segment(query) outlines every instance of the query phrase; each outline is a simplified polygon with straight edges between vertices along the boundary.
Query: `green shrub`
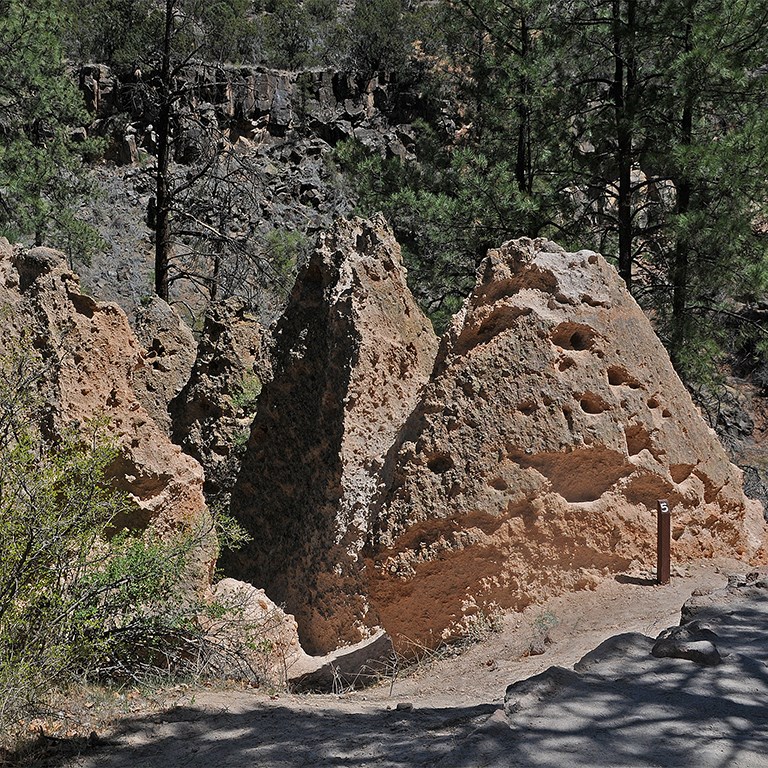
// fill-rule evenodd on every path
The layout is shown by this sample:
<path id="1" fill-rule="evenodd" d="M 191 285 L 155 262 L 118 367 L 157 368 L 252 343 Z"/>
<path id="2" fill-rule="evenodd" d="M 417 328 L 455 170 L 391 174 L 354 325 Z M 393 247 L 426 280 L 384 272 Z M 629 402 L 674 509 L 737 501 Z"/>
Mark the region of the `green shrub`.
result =
<path id="1" fill-rule="evenodd" d="M 259 377 L 255 373 L 246 371 L 243 375 L 235 391 L 232 396 L 232 404 L 234 409 L 238 412 L 243 412 L 248 415 L 254 412 L 260 394 L 262 389 L 262 383 Z"/>
<path id="2" fill-rule="evenodd" d="M 103 423 L 76 425 L 51 439 L 41 428 L 45 415 L 44 398 L 36 394 L 43 378 L 43 365 L 29 349 L 23 348 L 0 358 L 0 605 L 0 743 L 11 740 L 22 718 L 38 709 L 52 690 L 78 681 L 112 679 L 139 683 L 163 675 L 196 671 L 205 652 L 205 635 L 202 625 L 208 609 L 184 582 L 201 548 L 212 536 L 211 522 L 192 525 L 163 537 L 155 530 L 130 531 L 121 523 L 127 508 L 126 499 L 109 485 L 105 471 L 118 452 Z"/>

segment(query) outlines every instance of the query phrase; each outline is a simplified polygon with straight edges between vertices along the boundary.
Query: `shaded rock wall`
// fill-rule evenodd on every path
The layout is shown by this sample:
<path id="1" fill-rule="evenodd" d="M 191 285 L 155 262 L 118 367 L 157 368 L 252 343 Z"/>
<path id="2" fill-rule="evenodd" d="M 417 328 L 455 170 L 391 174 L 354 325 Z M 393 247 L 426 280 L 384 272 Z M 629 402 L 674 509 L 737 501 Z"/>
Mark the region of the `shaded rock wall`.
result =
<path id="1" fill-rule="evenodd" d="M 599 255 L 587 251 L 571 254 L 550 242 L 523 239 L 491 251 L 479 270 L 478 284 L 442 342 L 433 376 L 389 455 L 382 476 L 383 490 L 372 526 L 367 566 L 372 611 L 393 636 L 430 643 L 461 630 L 473 617 L 495 605 L 520 608 L 553 592 L 590 587 L 604 574 L 624 569 L 635 559 L 651 566 L 655 561 L 655 502 L 662 497 L 670 500 L 673 512 L 674 560 L 729 553 L 747 555 L 757 548 L 762 529 L 759 509 L 743 495 L 741 472 L 729 462 L 713 431 L 705 425 L 648 322 L 615 273 Z"/>
<path id="2" fill-rule="evenodd" d="M 226 571 L 264 587 L 270 597 L 296 615 L 302 643 L 309 652 L 323 652 L 365 636 L 370 621 L 359 555 L 369 528 L 369 511 L 383 457 L 411 410 L 431 368 L 437 344 L 430 325 L 408 291 L 398 245 L 382 220 L 339 222 L 321 241 L 298 279 L 286 311 L 276 328 L 273 378 L 262 391 L 240 475 L 232 495 L 232 511 L 255 538 L 250 546 L 226 558 Z"/>
<path id="3" fill-rule="evenodd" d="M 414 158 L 416 133 L 411 122 L 424 111 L 423 95 L 405 92 L 408 85 L 383 74 L 371 78 L 324 70 L 289 72 L 257 67 L 195 63 L 181 71 L 175 88 L 184 95 L 174 107 L 171 173 L 179 191 L 175 203 L 195 218 L 178 220 L 177 242 L 181 278 L 172 282 L 170 298 L 192 326 L 205 311 L 206 279 L 217 273 L 217 296 L 243 296 L 265 324 L 271 325 L 282 312 L 295 269 L 304 263 L 306 247 L 340 215 L 350 215 L 354 207 L 353 194 L 343 180 L 333 148 L 339 141 L 355 139 L 369 152 L 388 157 Z M 121 72 L 99 64 L 86 64 L 79 71 L 80 88 L 91 114 L 88 134 L 106 139 L 105 157 L 115 163 L 93 169 L 92 176 L 109 206 L 94 205 L 86 217 L 110 246 L 108 254 L 95 253 L 91 265 L 79 267 L 84 284 L 100 297 L 118 302 L 132 318 L 138 301 L 153 291 L 152 221 L 154 217 L 155 165 L 159 138 L 156 132 L 159 79 L 156 72 Z M 203 243 L 212 233 L 205 227 L 214 220 L 230 244 L 216 264 Z M 289 236 L 303 241 L 292 240 L 292 254 L 275 255 L 273 247 Z M 205 164 L 216 156 L 214 170 Z"/>
<path id="4" fill-rule="evenodd" d="M 243 301 L 234 297 L 210 306 L 206 314 L 195 361 L 186 383 L 168 406 L 173 426 L 173 440 L 202 464 L 205 472 L 205 494 L 210 501 L 226 505 L 240 468 L 240 463 L 262 388 L 271 377 L 271 336 L 248 311 Z"/>

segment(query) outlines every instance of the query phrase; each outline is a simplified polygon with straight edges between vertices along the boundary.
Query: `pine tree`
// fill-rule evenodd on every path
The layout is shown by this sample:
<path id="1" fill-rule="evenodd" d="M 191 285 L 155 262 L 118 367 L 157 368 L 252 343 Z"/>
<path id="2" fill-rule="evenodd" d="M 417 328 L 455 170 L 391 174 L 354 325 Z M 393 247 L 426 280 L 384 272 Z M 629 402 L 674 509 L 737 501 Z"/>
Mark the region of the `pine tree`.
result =
<path id="1" fill-rule="evenodd" d="M 185 276 L 185 270 L 174 253 L 173 218 L 186 192 L 217 164 L 219 137 L 216 126 L 210 126 L 205 156 L 197 167 L 181 181 L 173 172 L 174 146 L 179 134 L 183 109 L 200 86 L 190 71 L 193 66 L 216 72 L 222 61 L 238 52 L 227 41 L 247 39 L 249 26 L 246 17 L 244 0 L 224 0 L 214 4 L 201 0 L 164 0 L 162 4 L 151 8 L 145 28 L 148 32 L 134 52 L 136 65 L 144 74 L 136 86 L 156 116 L 154 127 L 157 137 L 157 162 L 155 171 L 154 206 L 155 252 L 155 291 L 160 298 L 168 301 L 171 282 Z"/>
<path id="2" fill-rule="evenodd" d="M 64 24 L 63 11 L 58 3 L 38 0 L 3 0 L 0 4 L 0 233 L 12 239 L 31 237 L 38 244 L 45 244 L 65 249 L 71 256 L 84 257 L 97 242 L 96 234 L 77 217 L 76 208 L 89 190 L 83 175 L 83 159 L 98 150 L 96 143 L 88 140 L 82 127 L 87 121 L 83 101 L 65 70 L 62 49 L 57 34 Z"/>
<path id="3" fill-rule="evenodd" d="M 768 169 L 768 78 L 762 69 L 768 59 L 768 45 L 764 33 L 768 19 L 768 7 L 753 0 L 678 0 L 667 5 L 670 55 L 659 106 L 667 128 L 650 159 L 674 187 L 675 197 L 666 214 L 664 237 L 659 239 L 659 255 L 668 276 L 668 291 L 665 303 L 666 332 L 672 357 L 682 369 L 697 364 L 704 338 L 711 340 L 722 325 L 723 300 L 751 295 L 761 288 L 754 279 L 764 271 L 768 242 L 757 223 L 766 216 L 765 174 Z"/>

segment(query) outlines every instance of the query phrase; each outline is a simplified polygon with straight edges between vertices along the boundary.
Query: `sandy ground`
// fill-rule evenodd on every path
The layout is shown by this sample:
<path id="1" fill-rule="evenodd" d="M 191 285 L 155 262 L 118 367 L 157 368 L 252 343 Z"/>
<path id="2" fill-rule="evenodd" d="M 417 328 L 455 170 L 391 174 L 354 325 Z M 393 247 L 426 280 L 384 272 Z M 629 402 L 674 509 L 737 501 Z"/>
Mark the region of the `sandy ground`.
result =
<path id="1" fill-rule="evenodd" d="M 533 766 L 612 767 L 631 766 L 768 768 L 768 669 L 765 656 L 745 654 L 746 645 L 760 641 L 768 611 L 748 616 L 752 634 L 739 645 L 730 635 L 723 641 L 732 645 L 723 665 L 709 669 L 681 659 L 653 659 L 648 651 L 661 629 L 678 624 L 681 606 L 694 590 L 705 592 L 725 587 L 727 573 L 747 570 L 735 562 L 715 564 L 710 562 L 679 569 L 668 586 L 656 586 L 637 576 L 605 581 L 598 589 L 557 598 L 523 613 L 505 616 L 502 629 L 462 654 L 425 663 L 409 676 L 399 676 L 367 690 L 336 695 L 269 694 L 259 691 L 202 689 L 180 692 L 160 710 L 120 718 L 77 756 L 63 757 L 52 764 L 69 768 L 206 768 L 297 768 L 435 766 L 446 768 Z M 623 633 L 634 633 L 604 645 L 584 663 L 586 673 L 571 672 L 572 665 L 607 639 Z M 548 629 L 550 640 L 543 654 L 520 658 L 520 653 L 541 641 Z M 513 694 L 506 714 L 503 705 L 506 686 L 534 677 Z"/>

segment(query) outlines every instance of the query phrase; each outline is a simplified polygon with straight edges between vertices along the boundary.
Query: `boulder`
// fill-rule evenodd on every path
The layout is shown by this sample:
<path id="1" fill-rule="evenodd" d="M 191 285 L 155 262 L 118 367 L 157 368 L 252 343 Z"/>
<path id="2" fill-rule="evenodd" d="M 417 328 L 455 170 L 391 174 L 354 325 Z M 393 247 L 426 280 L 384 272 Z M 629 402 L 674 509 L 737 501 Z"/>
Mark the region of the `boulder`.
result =
<path id="1" fill-rule="evenodd" d="M 377 622 L 369 616 L 361 553 L 369 532 L 369 511 L 385 456 L 429 376 L 437 344 L 432 328 L 408 291 L 399 248 L 382 218 L 339 222 L 318 241 L 317 248 L 299 275 L 285 313 L 276 326 L 273 379 L 264 384 L 230 508 L 254 538 L 251 544 L 225 558 L 225 572 L 264 587 L 268 595 L 296 616 L 302 644 L 310 653 L 328 653 L 343 644 L 362 641 Z"/>
<path id="2" fill-rule="evenodd" d="M 296 664 L 289 670 L 289 681 L 293 691 L 325 692 L 338 694 L 372 685 L 388 677 L 392 678 L 397 668 L 391 640 L 383 630 L 379 630 L 369 637 L 352 646 L 347 646 L 320 657 L 307 657 L 297 660 Z"/>
<path id="3" fill-rule="evenodd" d="M 264 590 L 231 578 L 224 578 L 213 587 L 213 599 L 227 611 L 217 610 L 205 627 L 210 652 L 209 669 L 215 675 L 283 688 L 297 675 L 294 671 L 297 664 L 301 665 L 300 675 L 305 674 L 306 669 L 315 667 L 314 660 L 305 654 L 299 643 L 295 618 L 285 613 L 267 597 Z"/>
<path id="4" fill-rule="evenodd" d="M 216 617 L 207 621 L 206 634 L 210 651 L 209 670 L 216 675 L 301 691 L 340 693 L 365 687 L 392 675 L 394 671 L 391 640 L 382 630 L 358 643 L 321 656 L 308 656 L 299 644 L 297 623 L 292 615 L 284 613 L 266 594 L 264 590 L 231 578 L 224 578 L 213 588 L 213 596 L 219 605 L 227 609 L 225 613 L 215 612 Z"/>
<path id="5" fill-rule="evenodd" d="M 661 632 L 657 638 L 651 651 L 652 655 L 658 658 L 675 658 L 689 660 L 703 666 L 716 666 L 723 662 L 716 644 L 717 635 L 706 626 L 696 621 L 684 625 L 670 628 Z"/>
<path id="6" fill-rule="evenodd" d="M 371 612 L 401 646 L 407 640 L 433 644 L 465 631 L 468 623 L 497 607 L 520 609 L 553 593 L 593 587 L 602 576 L 625 569 L 632 561 L 655 563 L 656 500 L 670 500 L 674 561 L 721 555 L 750 556 L 759 546 L 763 528 L 759 506 L 743 496 L 741 471 L 731 464 L 712 430 L 703 421 L 647 319 L 610 266 L 596 252 L 569 253 L 548 241 L 523 239 L 492 250 L 479 268 L 477 285 L 441 343 L 433 375 L 397 439 L 380 474 L 381 491 L 371 518 L 366 566 Z"/>
<path id="7" fill-rule="evenodd" d="M 103 117 L 109 114 L 119 106 L 118 99 L 118 92 L 119 84 L 112 71 L 108 66 L 101 64 L 86 64 L 81 67 L 79 74 L 79 86 L 84 98 L 87 109 L 97 117 Z"/>

